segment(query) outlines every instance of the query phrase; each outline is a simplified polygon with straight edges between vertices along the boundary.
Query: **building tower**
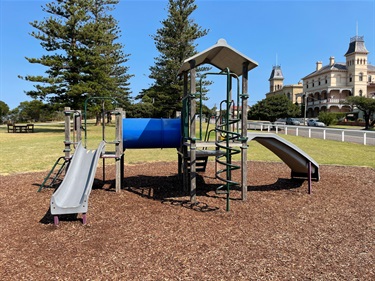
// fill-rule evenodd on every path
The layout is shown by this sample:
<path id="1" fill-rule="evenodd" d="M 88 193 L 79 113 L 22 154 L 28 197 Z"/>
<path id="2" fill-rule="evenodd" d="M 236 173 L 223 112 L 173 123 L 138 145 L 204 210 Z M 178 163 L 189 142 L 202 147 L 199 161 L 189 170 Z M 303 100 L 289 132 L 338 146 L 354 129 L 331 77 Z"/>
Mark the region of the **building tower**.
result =
<path id="1" fill-rule="evenodd" d="M 367 62 L 368 53 L 369 53 L 365 46 L 363 36 L 355 36 L 350 39 L 349 47 L 345 55 L 346 59 L 347 75 L 347 85 L 352 87 L 352 95 L 357 96 L 363 96 L 367 97 L 367 81 L 368 77 L 367 68 L 368 60 Z"/>
<path id="2" fill-rule="evenodd" d="M 275 66 L 274 65 L 269 79 L 270 85 L 270 92 L 273 92 L 279 90 L 283 88 L 283 82 L 284 78 L 281 69 L 282 68 L 278 65 Z"/>

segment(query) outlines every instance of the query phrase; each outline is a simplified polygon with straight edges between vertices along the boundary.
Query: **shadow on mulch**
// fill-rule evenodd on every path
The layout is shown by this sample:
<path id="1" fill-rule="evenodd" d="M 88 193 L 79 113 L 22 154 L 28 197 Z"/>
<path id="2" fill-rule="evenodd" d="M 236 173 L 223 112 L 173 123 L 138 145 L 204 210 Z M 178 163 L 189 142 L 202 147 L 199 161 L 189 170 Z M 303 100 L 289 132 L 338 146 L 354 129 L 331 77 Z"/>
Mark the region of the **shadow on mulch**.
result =
<path id="1" fill-rule="evenodd" d="M 253 186 L 249 185 L 247 190 L 251 192 L 260 191 L 267 192 L 269 191 L 286 190 L 296 189 L 301 187 L 305 180 L 303 179 L 295 179 L 279 178 L 275 183 L 263 185 L 255 185 Z"/>
<path id="2" fill-rule="evenodd" d="M 219 210 L 221 208 L 214 206 L 210 206 L 206 203 L 200 202 L 193 203 L 188 200 L 167 199 L 166 199 L 164 200 L 162 200 L 161 203 L 175 206 L 179 206 L 196 211 L 201 212 L 210 212 Z"/>
<path id="3" fill-rule="evenodd" d="M 184 193 L 182 189 L 182 183 L 178 176 L 179 175 L 169 176 L 153 176 L 139 175 L 137 176 L 129 177 L 125 178 L 125 182 L 124 189 L 128 190 L 141 196 L 144 197 L 155 200 L 164 200 L 171 197 L 182 197 L 190 195 L 189 194 Z M 206 196 L 213 197 L 207 193 L 213 191 L 220 185 L 218 184 L 206 184 L 202 176 L 197 174 L 196 186 L 197 184 L 197 196 Z"/>
<path id="4" fill-rule="evenodd" d="M 214 207 L 201 202 L 193 203 L 181 197 L 191 196 L 183 192 L 181 182 L 177 175 L 173 176 L 155 176 L 137 175 L 139 176 L 126 177 L 125 182 L 124 189 L 143 197 L 154 200 L 160 201 L 165 204 L 177 205 L 197 211 L 203 212 L 214 211 L 219 209 L 218 207 Z M 290 190 L 300 188 L 305 180 L 301 179 L 295 179 L 279 178 L 275 183 L 264 185 L 253 186 L 249 185 L 247 190 L 253 192 L 259 191 L 264 192 L 282 190 Z M 212 184 L 206 183 L 203 176 L 197 174 L 197 185 L 196 196 L 224 199 L 223 194 L 218 194 L 215 192 L 222 184 Z M 232 200 L 242 200 L 239 198 L 229 198 Z M 240 187 L 232 189 L 239 191 Z"/>
<path id="5" fill-rule="evenodd" d="M 58 181 L 51 185 L 44 185 L 43 188 L 41 183 L 34 183 L 31 185 L 38 187 L 37 192 L 41 191 L 45 189 L 52 189 L 56 191 L 59 186 L 62 182 L 62 180 Z"/>
<path id="6" fill-rule="evenodd" d="M 59 221 L 80 221 L 82 224 L 82 218 L 78 218 L 78 214 L 67 214 L 63 215 L 59 215 Z M 51 213 L 50 208 L 49 208 L 46 213 L 43 217 L 39 222 L 43 224 L 54 224 L 54 217 Z"/>
<path id="7" fill-rule="evenodd" d="M 92 189 L 99 189 L 108 190 L 112 191 L 114 189 L 110 189 L 110 188 L 115 186 L 115 181 L 107 181 L 103 182 L 102 180 L 95 179 L 93 185 Z M 59 215 L 59 221 L 79 221 L 83 223 L 82 217 L 81 219 L 76 212 L 73 214 L 67 214 Z M 43 224 L 54 224 L 54 217 L 51 213 L 50 207 L 45 214 L 39 222 Z M 54 186 L 45 186 L 44 189 L 48 188 L 49 189 L 54 189 L 54 193 L 56 191 L 60 183 L 56 184 L 52 185 Z M 35 182 L 34 186 L 39 186 L 40 188 L 41 184 L 36 184 Z"/>
<path id="8" fill-rule="evenodd" d="M 183 192 L 181 181 L 177 175 L 169 176 L 156 176 L 138 175 L 125 178 L 122 188 L 137 195 L 150 199 L 159 201 L 163 204 L 169 204 L 175 206 L 179 206 L 196 211 L 203 212 L 209 212 L 217 210 L 221 208 L 214 206 L 210 206 L 206 203 L 200 202 L 192 203 L 190 200 L 182 198 L 190 195 Z M 263 185 L 249 185 L 247 191 L 250 192 L 267 192 L 271 191 L 296 189 L 302 186 L 304 179 L 295 179 L 279 178 L 275 183 Z M 218 194 L 215 192 L 222 184 L 212 184 L 206 183 L 202 175 L 197 175 L 197 187 L 196 194 L 197 196 L 213 198 L 224 199 L 223 194 Z M 111 192 L 115 192 L 115 180 L 108 180 L 106 181 L 95 179 L 92 190 L 100 189 Z M 83 221 L 75 214 L 59 215 L 59 221 Z M 49 208 L 40 222 L 44 224 L 53 224 L 54 220 Z M 229 198 L 232 200 L 242 200 L 239 198 Z M 238 192 L 241 188 L 232 188 Z"/>
<path id="9" fill-rule="evenodd" d="M 130 192 L 146 198 L 159 201 L 164 204 L 170 204 L 175 206 L 179 206 L 201 212 L 215 211 L 219 209 L 218 207 L 209 206 L 208 204 L 200 202 L 193 203 L 182 197 L 190 196 L 190 194 L 186 194 L 182 189 L 181 179 L 179 179 L 178 175 L 168 176 L 153 176 L 139 175 L 125 178 L 124 188 Z M 203 177 L 201 175 L 197 175 L 197 185 L 198 187 L 196 195 L 200 196 L 213 197 L 207 193 L 216 189 L 220 185 L 214 184 L 205 184 Z"/>

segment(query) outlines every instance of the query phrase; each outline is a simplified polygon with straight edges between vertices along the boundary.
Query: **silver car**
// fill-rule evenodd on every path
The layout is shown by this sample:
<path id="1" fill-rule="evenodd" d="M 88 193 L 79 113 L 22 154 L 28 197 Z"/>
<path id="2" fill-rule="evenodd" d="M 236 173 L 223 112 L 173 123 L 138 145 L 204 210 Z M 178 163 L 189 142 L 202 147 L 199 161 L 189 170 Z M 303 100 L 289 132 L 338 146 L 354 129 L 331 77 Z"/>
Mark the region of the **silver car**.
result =
<path id="1" fill-rule="evenodd" d="M 327 126 L 324 123 L 318 120 L 313 119 L 309 119 L 311 120 L 308 120 L 307 125 L 310 126 L 323 127 Z"/>
<path id="2" fill-rule="evenodd" d="M 300 125 L 300 121 L 296 120 L 298 119 L 292 118 L 287 118 L 286 120 L 286 124 L 289 125 Z"/>

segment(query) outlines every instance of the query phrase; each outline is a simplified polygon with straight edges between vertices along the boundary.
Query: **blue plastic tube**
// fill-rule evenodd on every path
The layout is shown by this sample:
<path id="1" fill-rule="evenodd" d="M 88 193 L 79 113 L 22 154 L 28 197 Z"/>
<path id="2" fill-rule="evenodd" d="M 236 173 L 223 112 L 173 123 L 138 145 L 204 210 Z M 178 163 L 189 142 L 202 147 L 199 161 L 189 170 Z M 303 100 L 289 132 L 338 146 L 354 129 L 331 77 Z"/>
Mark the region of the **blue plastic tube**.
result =
<path id="1" fill-rule="evenodd" d="M 176 148 L 180 147 L 181 139 L 181 119 L 166 119 L 144 118 L 125 118 L 123 121 L 123 141 L 124 149 L 135 148 Z"/>

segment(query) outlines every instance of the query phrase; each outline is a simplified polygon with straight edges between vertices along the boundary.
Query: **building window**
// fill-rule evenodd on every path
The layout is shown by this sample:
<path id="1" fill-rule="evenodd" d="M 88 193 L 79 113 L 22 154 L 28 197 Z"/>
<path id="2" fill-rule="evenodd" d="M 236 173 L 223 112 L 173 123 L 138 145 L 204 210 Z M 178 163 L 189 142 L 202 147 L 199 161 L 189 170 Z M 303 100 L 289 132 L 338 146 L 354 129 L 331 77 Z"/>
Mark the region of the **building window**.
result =
<path id="1" fill-rule="evenodd" d="M 359 73 L 359 81 L 363 81 L 363 73 Z"/>
<path id="2" fill-rule="evenodd" d="M 361 98 L 363 93 L 362 90 L 359 90 L 359 95 Z"/>
<path id="3" fill-rule="evenodd" d="M 368 75 L 368 82 L 371 82 L 372 78 L 371 75 Z"/>
<path id="4" fill-rule="evenodd" d="M 314 87 L 314 80 L 312 80 L 312 87 Z"/>
<path id="5" fill-rule="evenodd" d="M 327 76 L 325 76 L 325 84 L 327 84 L 328 83 Z"/>
<path id="6" fill-rule="evenodd" d="M 321 82 L 319 77 L 318 81 L 318 85 L 321 85 Z"/>
<path id="7" fill-rule="evenodd" d="M 352 75 L 350 73 L 349 78 L 349 82 L 352 82 Z"/>

